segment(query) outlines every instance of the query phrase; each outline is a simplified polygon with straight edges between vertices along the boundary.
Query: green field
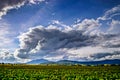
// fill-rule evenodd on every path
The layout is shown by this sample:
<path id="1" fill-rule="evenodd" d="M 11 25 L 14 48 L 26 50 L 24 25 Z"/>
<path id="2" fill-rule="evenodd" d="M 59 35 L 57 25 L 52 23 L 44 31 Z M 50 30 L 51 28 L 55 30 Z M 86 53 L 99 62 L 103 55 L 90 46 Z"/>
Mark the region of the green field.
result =
<path id="1" fill-rule="evenodd" d="M 58 65 L 19 65 L 21 64 L 17 65 L 7 64 L 2 65 L 1 63 L 0 68 L 0 80 L 120 80 L 120 66 L 82 66 L 76 65 L 72 66 Z"/>

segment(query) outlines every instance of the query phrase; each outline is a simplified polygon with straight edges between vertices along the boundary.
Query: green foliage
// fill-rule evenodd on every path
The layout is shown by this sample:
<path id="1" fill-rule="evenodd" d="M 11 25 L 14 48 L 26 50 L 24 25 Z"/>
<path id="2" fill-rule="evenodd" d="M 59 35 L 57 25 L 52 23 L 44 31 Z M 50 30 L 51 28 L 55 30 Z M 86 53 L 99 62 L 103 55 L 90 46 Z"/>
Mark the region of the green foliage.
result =
<path id="1" fill-rule="evenodd" d="M 0 80 L 120 80 L 120 66 L 82 66 L 76 65 L 72 66 L 58 65 L 23 65 L 25 64 L 20 65 L 16 65 L 4 64 L 5 65 L 0 65 Z"/>

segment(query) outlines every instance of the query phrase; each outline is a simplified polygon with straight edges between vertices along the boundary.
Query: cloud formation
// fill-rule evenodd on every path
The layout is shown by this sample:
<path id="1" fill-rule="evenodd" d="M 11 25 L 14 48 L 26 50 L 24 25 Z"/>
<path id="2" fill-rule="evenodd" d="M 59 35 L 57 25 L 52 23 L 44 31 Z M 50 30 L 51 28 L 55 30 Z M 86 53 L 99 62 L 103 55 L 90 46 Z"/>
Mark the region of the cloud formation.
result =
<path id="1" fill-rule="evenodd" d="M 14 39 L 14 33 L 12 31 L 9 26 L 11 26 L 9 24 L 2 20 L 0 20 L 0 63 L 4 62 L 5 63 L 15 63 L 16 58 L 15 60 L 14 55 L 12 52 L 14 51 L 14 50 L 16 46 L 16 44 L 14 42 L 15 37 Z"/>
<path id="2" fill-rule="evenodd" d="M 9 10 L 19 8 L 24 5 L 27 4 L 34 4 L 45 1 L 43 0 L 0 0 L 0 18 L 4 15 L 6 15 Z"/>
<path id="3" fill-rule="evenodd" d="M 98 19 L 85 19 L 76 23 L 71 26 L 66 25 L 61 22 L 60 22 L 57 20 L 53 20 L 53 23 L 50 25 L 46 27 L 40 25 L 35 27 L 29 28 L 29 31 L 21 34 L 18 38 L 20 43 L 19 48 L 14 52 L 14 56 L 17 58 L 24 60 L 29 59 L 27 60 L 33 59 L 37 59 L 44 58 L 50 60 L 59 60 L 63 59 L 74 60 L 95 60 L 114 59 L 120 59 L 120 21 L 113 18 L 112 16 L 118 16 L 119 12 L 119 8 L 120 6 L 119 5 L 105 12 L 105 14 L 101 17 L 96 18 Z M 106 27 L 102 24 L 101 20 L 104 21 L 106 21 L 107 29 L 104 31 L 103 32 L 102 27 Z M 33 1 L 36 2 L 36 1 L 32 0 L 29 2 L 33 4 Z"/>
<path id="4" fill-rule="evenodd" d="M 15 51 L 15 56 L 16 56 L 23 59 L 32 59 L 45 58 L 51 60 L 69 59 L 70 60 L 92 60 L 111 59 L 119 59 L 120 57 L 116 57 L 116 55 L 119 56 L 120 50 L 120 37 L 119 32 L 114 34 L 109 32 L 109 31 L 105 33 L 100 30 L 101 23 L 99 23 L 99 21 L 92 19 L 86 19 L 81 22 L 73 25 L 71 26 L 65 26 L 58 21 L 55 23 L 62 26 L 59 26 L 51 25 L 47 27 L 41 26 L 34 27 L 29 29 L 29 31 L 20 35 L 19 37 L 20 43 L 20 48 Z M 109 29 L 112 27 L 114 28 L 112 25 Z M 97 56 L 101 55 L 100 56 L 100 57 Z"/>
<path id="5" fill-rule="evenodd" d="M 105 20 L 113 19 L 115 16 L 120 16 L 120 5 L 116 6 L 109 10 L 105 12 L 104 16 L 98 18 L 98 19 Z"/>
<path id="6" fill-rule="evenodd" d="M 10 28 L 9 26 L 11 26 L 9 24 L 4 21 L 0 20 L 0 49 L 3 48 L 11 48 L 15 46 L 14 40 L 13 35 L 14 37 L 14 34 Z M 9 45 L 8 46 L 8 44 L 9 44 Z"/>
<path id="7" fill-rule="evenodd" d="M 112 20 L 112 21 L 109 26 L 110 26 L 109 30 L 107 30 L 111 33 L 115 33 L 113 34 L 120 33 L 120 21 L 118 20 Z"/>
<path id="8" fill-rule="evenodd" d="M 15 63 L 15 59 L 13 54 L 10 54 L 8 50 L 4 49 L 0 49 L 0 63 L 4 62 L 5 63 Z"/>

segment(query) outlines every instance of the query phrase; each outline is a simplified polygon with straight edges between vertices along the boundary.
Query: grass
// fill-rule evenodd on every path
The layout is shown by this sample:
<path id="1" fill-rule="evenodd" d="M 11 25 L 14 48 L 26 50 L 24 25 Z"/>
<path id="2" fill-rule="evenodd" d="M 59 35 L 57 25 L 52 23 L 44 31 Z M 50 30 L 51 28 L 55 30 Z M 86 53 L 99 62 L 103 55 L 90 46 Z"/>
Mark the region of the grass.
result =
<path id="1" fill-rule="evenodd" d="M 22 65 L 18 64 L 20 65 L 5 64 L 1 64 L 0 67 L 0 80 L 120 80 L 120 66 L 80 66 L 76 65 L 72 66 L 58 65 Z"/>

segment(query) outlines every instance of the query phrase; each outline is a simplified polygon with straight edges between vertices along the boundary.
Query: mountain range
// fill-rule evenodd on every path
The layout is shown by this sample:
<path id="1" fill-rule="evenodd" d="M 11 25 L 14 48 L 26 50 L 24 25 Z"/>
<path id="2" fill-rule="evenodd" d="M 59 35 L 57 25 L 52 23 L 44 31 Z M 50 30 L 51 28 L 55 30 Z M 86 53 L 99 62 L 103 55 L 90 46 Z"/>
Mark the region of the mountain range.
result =
<path id="1" fill-rule="evenodd" d="M 36 59 L 38 60 L 33 60 L 26 63 L 27 64 L 56 64 L 63 65 L 67 65 L 72 64 L 70 65 L 79 64 L 89 65 L 93 65 L 106 64 L 120 64 L 120 60 L 119 59 L 109 60 L 93 61 L 84 61 L 80 62 L 82 61 L 78 61 L 64 60 L 60 60 L 55 62 L 53 61 L 49 61 L 45 59 Z"/>

